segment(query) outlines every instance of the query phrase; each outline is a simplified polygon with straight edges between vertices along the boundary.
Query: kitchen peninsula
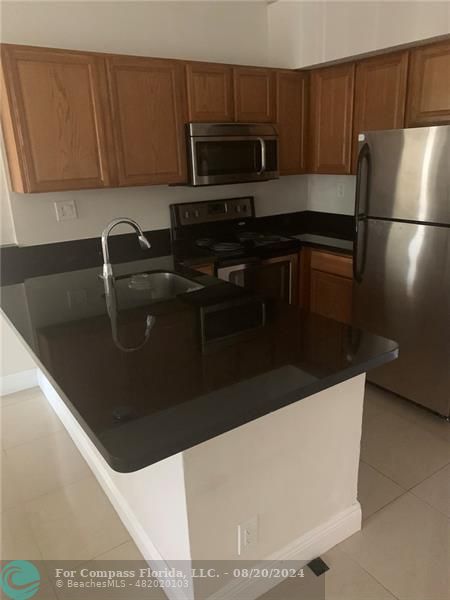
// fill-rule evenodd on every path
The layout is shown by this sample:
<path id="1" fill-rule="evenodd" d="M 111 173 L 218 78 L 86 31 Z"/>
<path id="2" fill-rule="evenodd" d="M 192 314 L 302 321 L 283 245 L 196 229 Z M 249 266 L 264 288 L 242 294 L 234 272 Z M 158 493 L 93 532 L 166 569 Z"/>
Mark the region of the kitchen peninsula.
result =
<path id="1" fill-rule="evenodd" d="M 397 343 L 300 310 L 298 306 L 261 298 L 231 284 L 178 265 L 173 256 L 163 256 L 115 265 L 117 313 L 107 313 L 101 266 L 28 278 L 2 287 L 1 308 L 39 364 L 42 389 L 102 485 L 148 562 L 206 559 L 312 559 L 361 528 L 360 507 L 356 497 L 365 372 L 397 357 Z M 238 546 L 238 527 L 253 518 L 257 520 L 258 542 L 248 547 Z M 179 282 L 188 282 L 179 294 L 169 287 Z M 164 287 L 153 286 L 155 272 Z"/>

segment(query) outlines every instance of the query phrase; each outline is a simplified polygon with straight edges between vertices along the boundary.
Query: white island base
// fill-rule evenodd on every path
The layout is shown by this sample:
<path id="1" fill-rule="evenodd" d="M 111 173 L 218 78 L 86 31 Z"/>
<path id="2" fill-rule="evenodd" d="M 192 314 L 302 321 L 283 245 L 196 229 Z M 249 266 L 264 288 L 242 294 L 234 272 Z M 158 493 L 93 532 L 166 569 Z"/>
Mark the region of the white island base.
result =
<path id="1" fill-rule="evenodd" d="M 360 375 L 276 411 L 136 472 L 120 473 L 111 469 L 45 376 L 41 371 L 39 381 L 41 388 L 99 481 L 139 549 L 152 568 L 160 570 L 163 563 L 170 567 L 176 561 L 212 560 L 299 561 L 299 566 L 322 554 L 361 528 L 361 511 L 357 491 L 365 375 Z M 236 598 L 237 590 L 246 587 L 245 598 L 256 598 L 274 583 L 235 580 L 214 594 L 215 599 Z M 238 555 L 238 526 L 257 519 L 257 540 Z M 166 589 L 166 593 L 171 600 L 194 598 L 193 587 L 186 589 Z"/>

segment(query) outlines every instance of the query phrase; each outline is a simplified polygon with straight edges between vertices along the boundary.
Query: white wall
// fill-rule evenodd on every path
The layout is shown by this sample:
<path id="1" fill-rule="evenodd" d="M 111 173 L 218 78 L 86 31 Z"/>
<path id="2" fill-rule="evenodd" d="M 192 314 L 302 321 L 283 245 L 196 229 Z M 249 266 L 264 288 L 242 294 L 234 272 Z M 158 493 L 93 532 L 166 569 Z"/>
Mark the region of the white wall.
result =
<path id="1" fill-rule="evenodd" d="M 354 205 L 356 177 L 351 175 L 307 175 L 308 187 L 308 210 L 312 210 L 320 212 L 338 213 L 349 215 L 354 215 Z"/>
<path id="2" fill-rule="evenodd" d="M 99 1 L 72 1 L 26 2 L 13 0 L 2 2 L 2 14 L 1 35 L 3 42 L 31 44 L 57 47 L 142 55 L 261 65 L 267 64 L 267 15 L 265 2 L 207 2 Z"/>
<path id="3" fill-rule="evenodd" d="M 281 0 L 268 6 L 269 55 L 272 66 L 299 68 L 342 58 L 450 33 L 450 3 L 430 1 L 402 1 L 398 2 L 386 1 L 314 1 L 298 2 Z"/>
<path id="4" fill-rule="evenodd" d="M 290 176 L 279 180 L 260 183 L 209 187 L 200 188 L 157 186 L 120 189 L 90 190 L 74 192 L 36 194 L 19 194 L 11 193 L 12 206 L 18 243 L 22 245 L 38 244 L 82 238 L 97 237 L 110 220 L 119 216 L 126 216 L 136 219 L 144 229 L 162 229 L 170 226 L 169 203 L 251 195 L 255 195 L 258 214 L 262 215 L 307 209 L 307 179 L 300 176 Z M 78 219 L 60 222 L 56 221 L 54 202 L 74 198 L 77 207 Z"/>
<path id="5" fill-rule="evenodd" d="M 183 452 L 191 552 L 192 559 L 237 560 L 237 526 L 257 516 L 259 531 L 257 544 L 239 558 L 251 560 L 267 559 L 316 527 L 357 504 L 357 485 L 365 375 L 360 375 L 253 421 Z M 295 374 L 296 368 L 291 367 L 286 379 Z M 270 373 L 261 377 L 269 379 Z M 301 559 L 313 558 L 301 555 Z"/>

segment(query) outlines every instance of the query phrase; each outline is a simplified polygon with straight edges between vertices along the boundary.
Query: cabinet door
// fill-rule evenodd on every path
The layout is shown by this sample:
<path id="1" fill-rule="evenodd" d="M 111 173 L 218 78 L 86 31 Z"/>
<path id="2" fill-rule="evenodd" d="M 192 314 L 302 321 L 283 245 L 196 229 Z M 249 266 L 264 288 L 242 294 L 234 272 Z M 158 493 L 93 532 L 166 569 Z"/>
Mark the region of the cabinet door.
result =
<path id="1" fill-rule="evenodd" d="M 188 98 L 189 118 L 190 121 L 204 122 L 228 122 L 233 121 L 234 117 L 233 94 L 232 89 L 233 83 L 232 68 L 225 65 L 202 63 L 190 63 L 186 65 Z"/>
<path id="2" fill-rule="evenodd" d="M 258 122 L 275 122 L 275 76 L 274 72 L 268 69 L 258 68 L 234 68 L 234 90 L 235 120 L 239 122 L 257 123 Z"/>
<path id="3" fill-rule="evenodd" d="M 358 133 L 365 131 L 404 128 L 408 59 L 408 52 L 399 52 L 379 56 L 364 60 L 356 65 L 355 100 L 353 132 L 353 165 L 355 166 L 358 147 Z"/>
<path id="4" fill-rule="evenodd" d="M 279 71 L 277 75 L 277 119 L 279 134 L 279 162 L 280 174 L 286 175 L 306 172 L 306 131 L 307 89 L 308 77 L 307 73 L 287 71 Z"/>
<path id="5" fill-rule="evenodd" d="M 20 192 L 38 192 L 102 187 L 111 185 L 111 171 L 105 131 L 109 123 L 105 93 L 104 60 L 88 53 L 9 45 L 2 45 L 1 53 L 5 95 L 2 100 L 2 121 L 13 190 Z"/>
<path id="6" fill-rule="evenodd" d="M 311 167 L 312 173 L 345 174 L 350 173 L 351 165 L 351 150 L 354 80 L 354 64 L 345 64 L 337 66 L 314 70 L 311 73 Z"/>
<path id="7" fill-rule="evenodd" d="M 410 52 L 410 71 L 408 88 L 407 111 L 406 123 L 408 127 L 436 125 L 450 122 L 450 41 L 415 48 Z"/>
<path id="8" fill-rule="evenodd" d="M 310 283 L 311 287 L 310 310 L 315 313 L 341 322 L 350 323 L 351 319 L 352 297 L 352 280 L 341 276 L 312 269 Z"/>
<path id="9" fill-rule="evenodd" d="M 183 63 L 177 61 L 116 56 L 107 59 L 108 76 L 114 126 L 114 137 L 118 168 L 119 186 L 179 183 L 186 181 L 186 165 L 184 135 L 185 111 L 185 84 Z"/>

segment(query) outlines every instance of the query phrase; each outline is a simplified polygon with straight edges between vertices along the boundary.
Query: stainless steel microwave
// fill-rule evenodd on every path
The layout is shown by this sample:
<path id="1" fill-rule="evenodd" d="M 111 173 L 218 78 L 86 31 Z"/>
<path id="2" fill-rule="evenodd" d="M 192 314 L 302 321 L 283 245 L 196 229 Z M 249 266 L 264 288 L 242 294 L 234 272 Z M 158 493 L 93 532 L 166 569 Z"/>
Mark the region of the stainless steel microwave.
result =
<path id="1" fill-rule="evenodd" d="M 190 180 L 190 184 L 194 186 L 212 185 L 269 180 L 279 178 L 278 159 L 278 138 L 276 126 L 272 124 L 210 123 L 189 123 L 187 127 Z"/>

